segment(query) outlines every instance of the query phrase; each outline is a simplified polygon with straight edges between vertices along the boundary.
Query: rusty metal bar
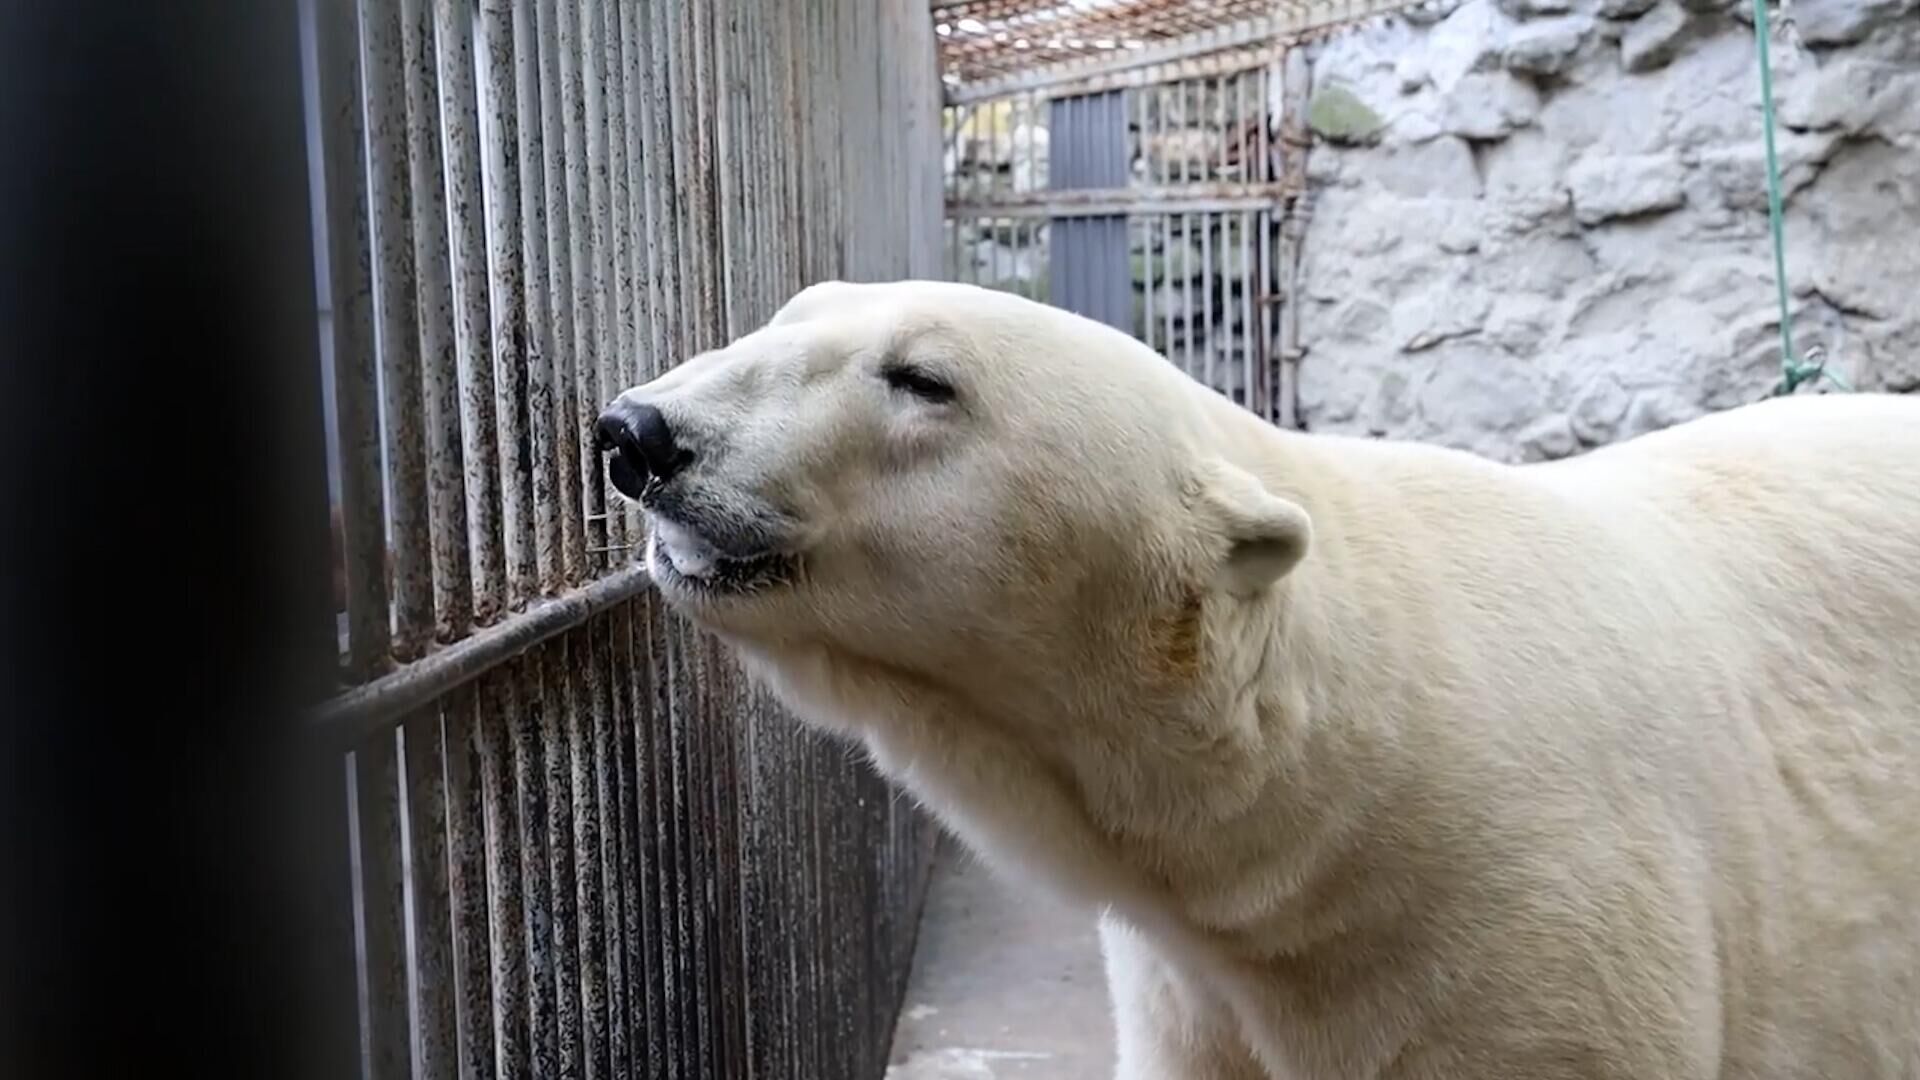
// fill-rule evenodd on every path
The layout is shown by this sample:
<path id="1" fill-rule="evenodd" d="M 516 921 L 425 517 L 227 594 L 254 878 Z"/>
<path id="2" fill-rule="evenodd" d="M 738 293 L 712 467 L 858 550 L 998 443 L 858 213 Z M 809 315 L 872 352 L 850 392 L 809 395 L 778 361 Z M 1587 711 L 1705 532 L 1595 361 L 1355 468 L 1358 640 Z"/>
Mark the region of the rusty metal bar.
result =
<path id="1" fill-rule="evenodd" d="M 617 875 L 620 885 L 609 919 L 616 927 L 621 945 L 617 959 L 625 975 L 626 1010 L 618 1021 L 627 1031 L 628 1069 L 622 1074 L 629 1076 L 642 1072 L 655 1057 L 649 1038 L 655 1029 L 650 1010 L 653 966 L 647 962 L 647 935 L 643 925 L 645 888 L 642 880 L 638 811 L 639 789 L 634 752 L 635 731 L 644 723 L 638 710 L 636 685 L 646 671 L 634 661 L 632 624 L 637 604 L 629 604 L 607 617 L 611 631 L 610 662 L 613 731 L 610 752 L 617 782 L 615 787 L 618 857 Z"/>
<path id="2" fill-rule="evenodd" d="M 520 138 L 514 15 L 512 0 L 482 0 L 478 21 L 481 43 L 476 82 L 484 187 L 483 224 L 487 247 L 492 377 L 502 521 L 505 601 L 515 609 L 523 608 L 539 591 L 533 518 L 532 459 L 528 420 L 530 348 L 526 264 L 523 247 Z"/>
<path id="3" fill-rule="evenodd" d="M 666 367 L 668 363 L 667 313 L 668 301 L 663 280 L 666 257 L 661 248 L 661 230 L 664 213 L 661 196 L 665 175 L 665 152 L 651 50 L 651 18 L 646 5 L 629 5 L 625 7 L 632 41 L 624 43 L 628 50 L 629 138 L 638 172 L 633 180 L 636 246 L 636 299 L 644 299 L 645 322 L 636 345 L 635 382 L 644 382 Z"/>
<path id="4" fill-rule="evenodd" d="M 396 729 L 404 771 L 401 823 L 404 857 L 404 896 L 407 967 L 407 1018 L 414 1075 L 420 1077 L 449 1077 L 457 1074 L 455 983 L 452 964 L 453 942 L 448 880 L 448 843 L 443 724 L 438 704 L 407 717 Z"/>
<path id="5" fill-rule="evenodd" d="M 616 287 L 612 229 L 610 148 L 604 17 L 601 0 L 584 0 L 580 5 L 580 40 L 579 89 L 586 159 L 589 226 L 586 234 L 591 283 L 586 292 L 593 344 L 592 363 L 581 366 L 577 432 L 587 465 L 582 471 L 591 487 L 590 505 L 601 518 L 605 550 L 599 564 L 602 570 L 616 565 L 616 556 L 626 548 L 625 515 L 592 448 L 592 427 L 601 410 L 617 391 Z"/>
<path id="6" fill-rule="evenodd" d="M 591 647 L 588 686 L 593 695 L 592 734 L 596 819 L 598 829 L 596 911 L 602 941 L 606 1004 L 608 1076 L 631 1076 L 630 1033 L 625 939 L 621 914 L 625 887 L 620 854 L 623 831 L 619 807 L 619 729 L 622 713 L 618 706 L 617 670 L 612 661 L 611 625 L 615 616 L 611 613 L 596 617 L 584 631 Z"/>
<path id="7" fill-rule="evenodd" d="M 579 928 L 575 883 L 574 787 L 568 731 L 581 706 L 575 690 L 569 646 L 573 636 L 562 636 L 539 652 L 543 701 L 540 730 L 547 812 L 548 876 L 555 976 L 555 1019 L 561 1077 L 582 1076 L 583 1018 L 579 972 L 582 946 Z"/>
<path id="8" fill-rule="evenodd" d="M 439 66 L 431 0 L 401 0 L 401 31 L 406 70 L 407 130 L 421 374 L 427 449 L 427 500 L 430 524 L 436 638 L 444 643 L 466 635 L 473 620 L 473 601 L 458 368 L 438 89 Z"/>
<path id="9" fill-rule="evenodd" d="M 682 316 L 684 297 L 680 274 L 679 165 L 674 147 L 675 113 L 671 59 L 665 13 L 651 5 L 638 5 L 646 53 L 642 63 L 647 76 L 648 101 L 646 108 L 652 150 L 649 156 L 649 240 L 652 270 L 650 290 L 655 297 L 655 354 L 649 359 L 648 377 L 657 376 L 679 361 L 686 341 Z"/>
<path id="10" fill-rule="evenodd" d="M 560 531 L 560 568 L 564 582 L 576 586 L 587 578 L 586 532 L 581 441 L 576 435 L 576 306 L 580 299 L 573 272 L 573 219 L 569 173 L 570 152 L 567 142 L 568 70 L 562 63 L 563 52 L 572 49 L 571 20 L 563 18 L 555 0 L 537 0 L 536 31 L 539 41 L 540 102 L 549 302 L 547 312 L 552 334 L 551 365 L 551 422 L 555 470 L 553 477 Z"/>
<path id="11" fill-rule="evenodd" d="M 610 1075 L 605 937 L 602 916 L 602 881 L 600 857 L 601 825 L 594 753 L 596 732 L 605 725 L 603 690 L 591 652 L 590 625 L 571 635 L 570 677 L 574 697 L 566 717 L 566 744 L 570 766 L 574 900 L 578 934 L 578 959 L 583 1076 L 597 1077 Z"/>
<path id="12" fill-rule="evenodd" d="M 566 514 L 552 512 L 563 485 L 555 484 L 560 468 L 555 430 L 554 333 L 555 292 L 549 266 L 545 130 L 542 114 L 541 59 L 537 12 L 531 3 L 519 3 L 512 6 L 512 26 L 516 145 L 518 170 L 520 250 L 524 262 L 525 372 L 525 421 L 530 457 L 526 467 L 539 593 L 551 597 L 563 591 L 562 522 Z"/>
<path id="13" fill-rule="evenodd" d="M 349 833 L 355 903 L 354 920 L 358 966 L 363 1068 L 366 1075 L 378 1077 L 406 1075 L 411 1061 L 407 1029 L 403 847 L 400 807 L 400 774 L 396 733 L 390 732 L 356 749 L 347 758 Z"/>
<path id="14" fill-rule="evenodd" d="M 635 596 L 651 584 L 644 566 L 634 564 L 558 598 L 531 606 L 528 611 L 508 622 L 482 630 L 419 661 L 335 697 L 315 710 L 314 723 L 336 729 L 343 746 L 362 740 L 407 713 L 472 680 L 490 668 L 585 622 L 588 618 Z"/>
<path id="15" fill-rule="evenodd" d="M 640 353 L 646 346 L 650 316 L 646 293 L 644 196 L 641 186 L 638 131 L 640 123 L 634 86 L 638 74 L 630 67 L 634 48 L 631 6 L 611 3 L 604 9 L 607 22 L 605 33 L 609 96 L 609 137 L 617 317 L 615 381 L 606 394 L 609 398 L 640 382 Z M 638 543 L 644 532 L 639 506 L 622 500 L 624 534 L 630 544 Z"/>
<path id="16" fill-rule="evenodd" d="M 485 198 L 473 37 L 475 13 L 470 0 L 434 0 L 435 31 L 438 48 L 440 104 L 446 156 L 445 179 L 452 236 L 452 272 L 469 539 L 474 575 L 474 620 L 484 626 L 495 621 L 506 608 L 506 568 L 502 543 L 500 466 L 491 340 L 488 256 L 483 204 Z"/>
<path id="17" fill-rule="evenodd" d="M 318 26 L 319 94 L 327 198 L 326 225 L 333 304 L 333 356 L 341 477 L 344 569 L 346 574 L 349 655 L 346 675 L 356 681 L 377 675 L 389 662 L 389 619 L 378 396 L 367 185 L 367 146 L 358 27 L 352 0 L 334 0 L 320 10 Z"/>
<path id="18" fill-rule="evenodd" d="M 485 771 L 481 751 L 482 730 L 473 686 L 454 691 L 445 708 L 449 865 L 448 884 L 452 902 L 453 968 L 455 995 L 456 1042 L 461 1075 L 492 1075 L 496 1073 L 488 916 L 486 828 L 482 786 Z"/>
<path id="19" fill-rule="evenodd" d="M 497 667 L 478 683 L 475 743 L 477 747 L 484 837 L 490 997 L 494 1060 L 499 1076 L 527 1075 L 530 1069 L 531 1051 L 526 925 L 522 897 L 522 856 L 513 726 L 518 703 L 512 664 Z"/>
<path id="20" fill-rule="evenodd" d="M 515 805 L 518 825 L 519 883 L 526 976 L 526 992 L 530 1048 L 528 1057 L 531 1075 L 543 1077 L 560 1075 L 559 1006 L 556 979 L 564 980 L 567 974 L 558 967 L 555 944 L 548 822 L 547 778 L 543 745 L 547 700 L 539 655 L 523 654 L 506 663 L 514 698 L 509 720 L 512 740 Z"/>
<path id="21" fill-rule="evenodd" d="M 424 653 L 434 630 L 434 598 L 417 296 L 413 241 L 414 228 L 408 142 L 406 59 L 398 7 L 391 4 L 363 5 L 361 47 L 365 71 L 374 288 L 385 419 L 385 458 L 390 497 L 388 508 L 393 596 L 392 656 L 403 663 Z"/>
<path id="22" fill-rule="evenodd" d="M 569 435 L 578 472 L 571 480 L 578 490 L 585 548 L 580 554 L 583 574 L 596 575 L 610 543 L 605 516 L 604 485 L 591 440 L 592 423 L 599 410 L 597 379 L 600 341 L 596 335 L 594 319 L 596 270 L 593 254 L 587 129 L 583 66 L 586 46 L 581 39 L 582 13 L 577 3 L 562 3 L 556 11 L 560 116 L 564 164 L 572 339 L 571 370 L 567 372 L 570 413 L 562 417 L 562 429 Z"/>

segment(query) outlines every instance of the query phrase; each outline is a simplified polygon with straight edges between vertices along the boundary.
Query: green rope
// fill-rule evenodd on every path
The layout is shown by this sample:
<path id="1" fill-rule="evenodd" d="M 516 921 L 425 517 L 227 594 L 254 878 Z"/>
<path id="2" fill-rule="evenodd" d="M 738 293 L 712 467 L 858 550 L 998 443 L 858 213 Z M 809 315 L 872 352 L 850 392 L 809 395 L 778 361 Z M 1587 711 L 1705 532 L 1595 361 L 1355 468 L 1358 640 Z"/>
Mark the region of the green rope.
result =
<path id="1" fill-rule="evenodd" d="M 1843 390 L 1851 389 L 1840 376 L 1827 370 L 1824 355 L 1817 349 L 1805 359 L 1795 351 L 1791 325 L 1788 282 L 1786 275 L 1781 183 L 1775 143 L 1775 117 L 1770 64 L 1770 30 L 1767 0 L 1753 0 L 1762 97 L 1770 223 L 1777 291 L 1782 357 L 1782 379 L 1773 392 L 1780 395 L 1791 394 L 1802 384 L 1824 377 Z"/>

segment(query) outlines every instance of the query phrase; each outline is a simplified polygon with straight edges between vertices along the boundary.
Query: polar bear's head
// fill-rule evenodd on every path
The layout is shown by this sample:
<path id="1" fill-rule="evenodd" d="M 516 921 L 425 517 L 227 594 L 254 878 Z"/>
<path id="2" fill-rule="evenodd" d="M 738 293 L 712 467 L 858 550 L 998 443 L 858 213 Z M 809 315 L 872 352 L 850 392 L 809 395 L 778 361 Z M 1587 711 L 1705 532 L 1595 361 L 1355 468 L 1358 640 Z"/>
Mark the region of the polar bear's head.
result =
<path id="1" fill-rule="evenodd" d="M 1306 551 L 1310 527 L 1299 506 L 1267 490 L 1220 448 L 1258 424 L 1122 333 L 1059 310 L 999 292 L 949 283 L 819 284 L 799 293 L 762 328 L 619 395 L 600 418 L 598 434 L 615 487 L 642 505 L 650 524 L 646 560 L 669 604 L 753 654 L 811 649 L 974 700 L 1015 692 L 1059 696 L 1083 686 L 1178 685 L 1204 663 L 1201 618 L 1206 607 L 1262 596 Z"/>

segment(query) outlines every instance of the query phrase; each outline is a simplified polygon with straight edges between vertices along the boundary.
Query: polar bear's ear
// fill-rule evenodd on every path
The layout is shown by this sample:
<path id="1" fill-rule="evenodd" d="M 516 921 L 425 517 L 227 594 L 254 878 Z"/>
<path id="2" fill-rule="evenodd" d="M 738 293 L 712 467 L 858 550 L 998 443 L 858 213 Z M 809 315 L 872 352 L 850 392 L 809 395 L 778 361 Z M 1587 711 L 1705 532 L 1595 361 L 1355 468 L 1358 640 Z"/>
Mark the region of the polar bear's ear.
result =
<path id="1" fill-rule="evenodd" d="M 1218 585 L 1233 595 L 1247 597 L 1257 595 L 1291 571 L 1305 555 L 1311 542 L 1312 524 L 1303 507 L 1269 492 L 1253 475 L 1225 461 L 1214 460 L 1202 474 L 1200 504 L 1227 543 L 1226 553 L 1215 573 Z"/>

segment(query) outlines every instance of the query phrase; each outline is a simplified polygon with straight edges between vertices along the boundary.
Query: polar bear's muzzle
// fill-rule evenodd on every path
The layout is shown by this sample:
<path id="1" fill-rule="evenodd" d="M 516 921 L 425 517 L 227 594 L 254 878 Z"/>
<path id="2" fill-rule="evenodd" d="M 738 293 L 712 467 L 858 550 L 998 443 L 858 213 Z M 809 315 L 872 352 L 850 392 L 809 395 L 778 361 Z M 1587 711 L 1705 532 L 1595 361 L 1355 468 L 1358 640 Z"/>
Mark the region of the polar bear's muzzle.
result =
<path id="1" fill-rule="evenodd" d="M 752 497 L 728 491 L 723 484 L 696 481 L 691 473 L 698 456 L 681 441 L 658 406 L 631 401 L 624 395 L 605 410 L 596 424 L 596 447 L 610 455 L 607 476 L 619 493 L 641 504 L 648 518 L 647 562 L 658 584 L 669 593 L 687 597 L 750 593 L 792 581 L 797 570 L 797 557 L 784 549 L 783 540 L 794 531 L 785 516 Z"/>

